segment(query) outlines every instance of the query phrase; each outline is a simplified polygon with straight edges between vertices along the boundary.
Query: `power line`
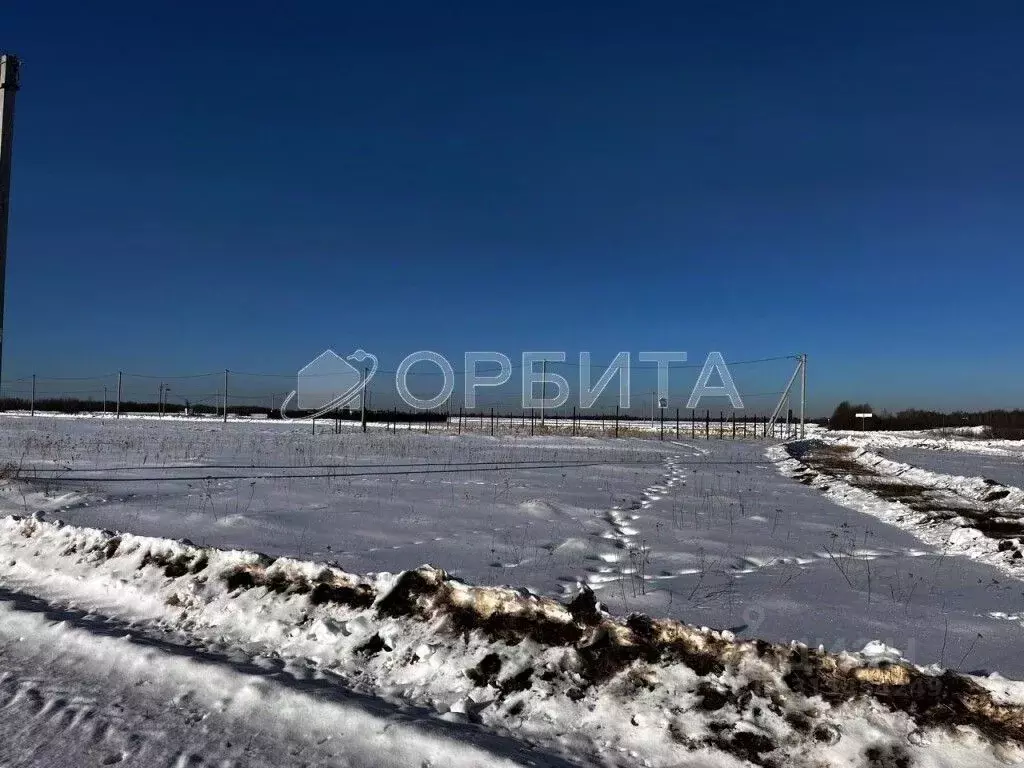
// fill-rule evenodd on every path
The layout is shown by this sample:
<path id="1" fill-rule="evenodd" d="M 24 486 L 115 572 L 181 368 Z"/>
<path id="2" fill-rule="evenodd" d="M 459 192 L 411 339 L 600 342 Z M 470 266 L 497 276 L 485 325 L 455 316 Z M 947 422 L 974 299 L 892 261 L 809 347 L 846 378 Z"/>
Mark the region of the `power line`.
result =
<path id="1" fill-rule="evenodd" d="M 314 464 L 297 466 L 293 464 L 259 465 L 249 464 L 210 464 L 198 465 L 194 464 L 164 465 L 159 466 L 143 465 L 112 467 L 86 467 L 82 468 L 60 467 L 25 467 L 22 471 L 43 472 L 84 472 L 154 470 L 219 469 L 243 469 L 260 470 L 283 469 L 365 469 L 388 468 L 463 467 L 499 465 L 515 465 L 546 463 L 542 460 L 514 460 L 502 461 L 487 461 L 451 462 L 379 463 L 357 464 Z M 560 462 L 560 465 L 588 465 L 593 462 L 580 460 Z M 657 464 L 661 461 L 650 460 L 631 462 L 611 462 L 619 464 Z"/>
<path id="2" fill-rule="evenodd" d="M 225 475 L 164 476 L 132 477 L 84 477 L 78 478 L 25 476 L 18 479 L 29 482 L 54 483 L 124 483 L 147 482 L 191 482 L 233 480 L 316 479 L 330 479 L 350 477 L 399 476 L 430 474 L 451 474 L 455 473 L 545 469 L 580 468 L 613 464 L 617 466 L 644 466 L 661 465 L 661 459 L 647 461 L 621 462 L 598 461 L 571 463 L 553 463 L 513 464 L 499 463 L 495 466 L 426 468 L 389 470 L 362 472 L 265 474 Z M 732 466 L 769 464 L 767 460 L 717 460 L 686 462 L 696 466 L 725 465 Z"/>
<path id="3" fill-rule="evenodd" d="M 313 473 L 221 475 L 169 476 L 129 477 L 71 478 L 47 478 L 35 476 L 21 477 L 23 481 L 52 482 L 84 482 L 88 483 L 145 482 L 193 482 L 219 480 L 301 479 L 313 479 L 399 475 L 438 474 L 519 470 L 573 468 L 609 465 L 608 460 L 582 463 L 539 463 L 531 465 L 508 465 L 477 467 L 468 467 L 388 470 L 347 473 Z M 636 462 L 637 465 L 648 464 L 662 464 L 659 460 L 649 462 Z M 610 462 L 615 464 L 624 465 L 619 462 Z"/>

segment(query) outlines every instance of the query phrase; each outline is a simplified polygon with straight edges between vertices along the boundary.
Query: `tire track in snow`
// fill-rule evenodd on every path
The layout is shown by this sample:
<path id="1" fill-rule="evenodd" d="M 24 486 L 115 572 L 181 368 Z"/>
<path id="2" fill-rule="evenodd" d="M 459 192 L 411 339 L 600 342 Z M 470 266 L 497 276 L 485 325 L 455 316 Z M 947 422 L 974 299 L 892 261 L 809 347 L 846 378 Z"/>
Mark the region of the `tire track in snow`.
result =
<path id="1" fill-rule="evenodd" d="M 419 707 L 396 704 L 346 688 L 334 677 L 297 664 L 252 655 L 243 647 L 227 647 L 159 630 L 55 605 L 37 597 L 0 587 L 0 766 L 122 765 L 155 768 L 345 766 L 349 768 L 448 766 L 455 768 L 511 768 L 524 765 L 570 768 L 567 761 L 512 738 L 451 721 L 441 722 Z"/>

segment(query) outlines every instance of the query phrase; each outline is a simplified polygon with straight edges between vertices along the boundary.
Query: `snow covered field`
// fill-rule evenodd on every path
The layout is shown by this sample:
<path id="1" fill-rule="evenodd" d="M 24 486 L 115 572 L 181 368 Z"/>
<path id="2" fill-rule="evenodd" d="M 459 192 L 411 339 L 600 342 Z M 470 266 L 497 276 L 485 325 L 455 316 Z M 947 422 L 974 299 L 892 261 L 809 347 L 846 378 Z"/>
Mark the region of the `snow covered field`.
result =
<path id="1" fill-rule="evenodd" d="M 378 596 L 394 586 L 392 574 L 430 563 L 467 585 L 505 585 L 568 601 L 586 584 L 614 617 L 636 612 L 729 630 L 727 636 L 875 654 L 927 666 L 1024 680 L 1024 661 L 1017 650 L 1024 626 L 1024 587 L 1013 569 L 984 553 L 951 554 L 942 540 L 879 515 L 879 502 L 792 479 L 793 460 L 759 442 L 500 436 L 440 431 L 311 433 L 306 426 L 269 421 L 231 422 L 5 417 L 0 432 L 0 456 L 8 481 L 0 493 L 0 512 L 25 516 L 41 511 L 72 525 L 46 533 L 53 542 L 83 526 L 193 542 L 196 547 L 258 551 L 269 556 L 330 564 L 340 573 L 366 575 Z M 537 695 L 519 697 L 529 715 L 509 715 L 510 692 L 492 700 L 465 689 L 464 677 L 401 682 L 394 667 L 375 669 L 360 696 L 372 695 L 375 709 L 358 700 L 349 668 L 345 688 L 327 701 L 307 702 L 303 686 L 331 686 L 320 667 L 350 666 L 356 637 L 396 649 L 401 632 L 383 637 L 360 605 L 361 629 L 346 634 L 332 617 L 301 646 L 286 627 L 312 620 L 301 595 L 261 607 L 216 593 L 204 609 L 206 586 L 174 587 L 187 573 L 147 575 L 141 593 L 132 573 L 148 573 L 141 543 L 132 562 L 113 556 L 98 582 L 91 559 L 66 546 L 38 549 L 34 564 L 15 538 L 0 542 L 2 629 L 6 677 L 0 677 L 0 711 L 55 707 L 23 692 L 35 666 L 94 691 L 122 651 L 129 662 L 112 680 L 129 702 L 138 694 L 134 672 L 167 657 L 160 642 L 187 648 L 152 685 L 187 696 L 176 714 L 200 713 L 206 734 L 190 756 L 169 749 L 186 732 L 175 718 L 144 750 L 113 742 L 138 729 L 97 703 L 97 722 L 114 722 L 96 744 L 137 764 L 233 760 L 238 764 L 298 763 L 277 753 L 281 741 L 255 735 L 287 728 L 310 764 L 364 764 L 382 742 L 367 740 L 339 752 L 324 733 L 303 723 L 350 722 L 354 731 L 378 732 L 373 722 L 401 721 L 389 739 L 402 742 L 404 723 L 426 721 L 424 744 L 452 764 L 596 762 L 626 765 L 735 765 L 745 760 L 786 766 L 805 746 L 791 724 L 763 722 L 740 706 L 729 739 L 698 737 L 707 724 L 694 727 L 692 737 L 665 740 L 673 702 L 656 694 L 585 694 L 594 716 L 573 740 L 562 731 L 580 712 L 536 704 Z M 825 764 L 882 765 L 902 720 L 889 718 L 868 733 L 858 712 L 840 738 L 811 739 Z M 898 748 L 923 765 L 954 765 L 971 742 L 933 735 L 908 747 L 905 729 Z M 233 653 L 232 668 L 214 665 L 231 694 L 219 700 L 179 669 L 206 669 L 210 653 Z M 304 660 L 288 676 L 286 691 L 267 681 L 256 660 L 269 654 Z M 253 684 L 285 700 L 275 726 L 245 698 Z M 658 721 L 652 732 L 610 724 L 628 701 L 637 722 Z M 732 748 L 739 722 L 767 740 L 756 749 Z M 975 764 L 996 763 L 1011 754 L 987 749 Z M 115 645 L 141 621 L 146 639 Z M 17 643 L 22 636 L 50 638 L 39 648 Z M 81 726 L 82 749 L 91 750 L 95 733 Z M 236 748 L 242 738 L 255 739 L 248 758 Z M 397 749 L 393 765 L 419 764 Z M 65 664 L 71 646 L 78 647 L 82 663 Z M 566 694 L 555 679 L 543 696 Z M 41 751 L 46 728 L 34 713 Z M 190 593 L 203 613 L 189 613 Z M 485 656 L 483 645 L 459 651 Z"/>

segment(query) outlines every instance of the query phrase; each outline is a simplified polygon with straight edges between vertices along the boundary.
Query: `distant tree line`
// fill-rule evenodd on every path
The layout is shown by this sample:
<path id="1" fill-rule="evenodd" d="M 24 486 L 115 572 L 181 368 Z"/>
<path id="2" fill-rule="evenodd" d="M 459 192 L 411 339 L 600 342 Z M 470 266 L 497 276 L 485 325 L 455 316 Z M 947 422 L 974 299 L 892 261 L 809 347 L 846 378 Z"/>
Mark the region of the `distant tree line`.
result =
<path id="1" fill-rule="evenodd" d="M 951 429 L 975 426 L 989 427 L 991 437 L 1006 439 L 1024 439 L 1024 410 L 1019 409 L 1009 410 L 965 411 L 944 412 L 916 409 L 907 409 L 895 413 L 883 412 L 875 414 L 866 427 L 876 430 L 920 430 Z M 874 413 L 871 405 L 866 403 L 852 404 L 848 401 L 843 401 L 835 409 L 831 417 L 824 423 L 834 429 L 861 429 L 861 420 L 856 417 L 856 413 Z"/>
<path id="2" fill-rule="evenodd" d="M 35 411 L 68 414 L 103 414 L 105 404 L 99 400 L 68 397 L 54 398 L 36 398 Z M 261 416 L 271 419 L 281 419 L 280 409 L 248 405 L 228 405 L 228 413 L 237 416 Z M 121 401 L 121 414 L 156 414 L 161 412 L 161 405 L 155 402 Z M 444 421 L 447 417 L 447 413 L 433 412 L 398 413 L 398 421 L 418 423 Z M 29 411 L 32 405 L 28 398 L 0 397 L 0 411 Z M 224 415 L 219 406 L 204 404 L 190 404 L 187 408 L 189 415 L 214 417 Z M 338 412 L 323 416 L 322 419 L 357 421 L 361 418 L 360 411 L 346 408 Z M 395 412 L 391 410 L 367 410 L 367 421 L 372 422 L 390 421 L 395 419 Z M 162 411 L 165 415 L 186 415 L 186 405 L 179 403 L 164 403 Z M 311 412 L 290 408 L 286 414 L 293 419 L 307 417 Z M 115 402 L 109 399 L 105 405 L 107 414 L 112 416 L 115 412 Z"/>

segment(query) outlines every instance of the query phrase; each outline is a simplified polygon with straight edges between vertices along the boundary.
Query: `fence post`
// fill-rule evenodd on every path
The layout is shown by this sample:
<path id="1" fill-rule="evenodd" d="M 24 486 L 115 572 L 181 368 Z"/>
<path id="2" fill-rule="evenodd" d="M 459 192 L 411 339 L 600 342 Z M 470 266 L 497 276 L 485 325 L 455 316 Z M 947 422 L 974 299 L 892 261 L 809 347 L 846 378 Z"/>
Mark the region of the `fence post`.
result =
<path id="1" fill-rule="evenodd" d="M 616 404 L 615 419 L 615 437 L 618 438 L 619 436 L 619 424 L 620 408 L 620 404 Z M 604 431 L 602 428 L 602 435 Z"/>
<path id="2" fill-rule="evenodd" d="M 680 436 L 680 424 L 679 409 L 677 406 L 675 415 L 676 417 L 676 439 L 679 440 Z"/>
<path id="3" fill-rule="evenodd" d="M 116 410 L 116 418 L 120 418 L 121 409 L 122 389 L 122 373 L 120 370 L 118 373 L 117 397 Z"/>
<path id="4" fill-rule="evenodd" d="M 32 387 L 31 396 L 30 415 L 34 416 L 35 410 L 36 381 L 36 374 L 32 374 Z"/>
<path id="5" fill-rule="evenodd" d="M 706 440 L 710 440 L 710 413 L 709 409 L 706 409 L 705 428 Z"/>
<path id="6" fill-rule="evenodd" d="M 493 438 L 495 430 L 494 413 L 494 409 L 495 408 L 491 407 L 490 418 L 490 433 Z"/>
<path id="7" fill-rule="evenodd" d="M 572 436 L 576 436 L 576 406 L 573 406 L 572 421 L 572 427 L 571 432 Z"/>
<path id="8" fill-rule="evenodd" d="M 691 439 L 696 439 L 695 414 L 695 409 L 691 409 Z"/>
<path id="9" fill-rule="evenodd" d="M 461 435 L 462 430 L 463 412 L 463 407 L 460 406 L 458 424 L 457 434 Z"/>
<path id="10" fill-rule="evenodd" d="M 736 440 L 736 415 L 734 410 L 732 416 L 732 439 Z"/>
<path id="11" fill-rule="evenodd" d="M 227 424 L 228 404 L 228 389 L 229 373 L 228 369 L 225 369 L 224 374 L 223 408 L 224 409 L 223 416 L 223 423 Z"/>

